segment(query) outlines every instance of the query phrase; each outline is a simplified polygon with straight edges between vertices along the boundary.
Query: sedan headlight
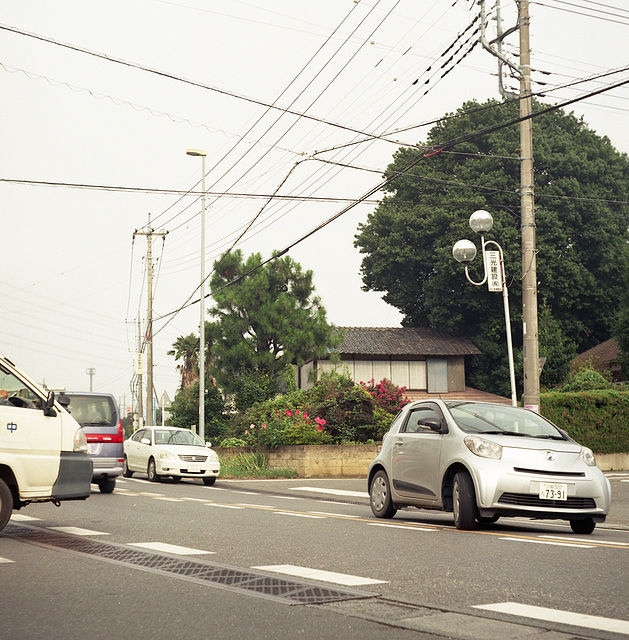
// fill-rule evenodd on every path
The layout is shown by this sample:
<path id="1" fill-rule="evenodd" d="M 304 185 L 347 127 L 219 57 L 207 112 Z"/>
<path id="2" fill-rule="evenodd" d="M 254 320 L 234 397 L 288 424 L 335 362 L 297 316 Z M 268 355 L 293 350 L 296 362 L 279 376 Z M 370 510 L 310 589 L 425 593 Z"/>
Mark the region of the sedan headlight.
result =
<path id="1" fill-rule="evenodd" d="M 177 456 L 173 453 L 169 451 L 165 450 L 161 450 L 159 454 L 159 458 L 163 460 L 166 459 L 170 460 L 177 459 Z"/>
<path id="2" fill-rule="evenodd" d="M 584 461 L 586 465 L 594 467 L 596 464 L 595 457 L 592 451 L 588 448 L 582 447 L 580 451 L 580 458 Z"/>
<path id="3" fill-rule="evenodd" d="M 208 460 L 214 462 L 218 461 L 218 457 L 217 453 L 211 450 L 209 450 L 208 453 Z"/>
<path id="4" fill-rule="evenodd" d="M 485 440 L 476 436 L 466 436 L 464 442 L 470 451 L 480 457 L 500 460 L 502 455 L 502 446 L 498 444 Z"/>

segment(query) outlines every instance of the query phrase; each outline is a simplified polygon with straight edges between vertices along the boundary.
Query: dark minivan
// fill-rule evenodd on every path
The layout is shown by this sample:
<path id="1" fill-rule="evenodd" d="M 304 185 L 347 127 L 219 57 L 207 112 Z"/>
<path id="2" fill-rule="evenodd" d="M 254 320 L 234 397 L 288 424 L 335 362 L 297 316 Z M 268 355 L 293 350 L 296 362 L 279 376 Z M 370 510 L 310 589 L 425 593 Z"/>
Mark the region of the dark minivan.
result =
<path id="1" fill-rule="evenodd" d="M 92 392 L 63 392 L 70 402 L 67 408 L 75 420 L 82 426 L 85 433 L 88 445 L 88 451 L 93 462 L 93 475 L 92 482 L 98 485 L 101 493 L 112 493 L 115 487 L 116 477 L 121 475 L 123 470 L 123 445 L 124 435 L 121 418 L 117 402 L 112 394 Z"/>

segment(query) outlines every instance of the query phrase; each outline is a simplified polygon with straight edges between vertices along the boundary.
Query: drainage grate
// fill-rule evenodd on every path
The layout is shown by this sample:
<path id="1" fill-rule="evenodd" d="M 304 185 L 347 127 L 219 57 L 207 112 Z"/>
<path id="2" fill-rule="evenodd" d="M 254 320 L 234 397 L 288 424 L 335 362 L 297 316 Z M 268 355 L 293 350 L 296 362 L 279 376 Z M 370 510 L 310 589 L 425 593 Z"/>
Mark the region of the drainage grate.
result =
<path id="1" fill-rule="evenodd" d="M 154 572 L 223 589 L 233 590 L 290 604 L 317 604 L 372 597 L 378 594 L 351 590 L 331 588 L 308 581 L 280 578 L 257 571 L 237 568 L 203 561 L 185 560 L 172 555 L 135 549 L 114 543 L 98 541 L 24 525 L 9 524 L 0 535 L 4 535 L 29 543 L 69 551 L 147 571 Z"/>

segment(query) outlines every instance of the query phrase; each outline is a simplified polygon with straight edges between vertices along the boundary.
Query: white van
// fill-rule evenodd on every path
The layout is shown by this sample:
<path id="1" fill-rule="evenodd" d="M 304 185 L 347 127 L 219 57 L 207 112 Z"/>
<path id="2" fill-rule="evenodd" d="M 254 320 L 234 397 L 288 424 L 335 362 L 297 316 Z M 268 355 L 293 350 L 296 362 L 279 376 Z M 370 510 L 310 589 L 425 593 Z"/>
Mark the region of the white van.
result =
<path id="1" fill-rule="evenodd" d="M 90 495 L 92 475 L 92 462 L 88 454 L 86 437 L 81 427 L 58 401 L 53 392 L 47 393 L 22 373 L 7 359 L 0 355 L 0 531 L 4 528 L 10 518 L 13 509 L 18 509 L 32 502 L 51 501 L 58 506 L 61 500 L 84 500 Z"/>

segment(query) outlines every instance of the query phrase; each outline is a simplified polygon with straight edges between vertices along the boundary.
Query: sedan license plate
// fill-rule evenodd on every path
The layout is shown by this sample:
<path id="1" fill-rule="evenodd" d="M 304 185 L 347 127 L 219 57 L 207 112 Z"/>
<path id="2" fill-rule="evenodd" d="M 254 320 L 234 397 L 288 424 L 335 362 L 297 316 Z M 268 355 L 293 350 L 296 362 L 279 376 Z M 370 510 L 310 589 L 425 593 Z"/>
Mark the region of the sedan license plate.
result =
<path id="1" fill-rule="evenodd" d="M 547 483 L 540 483 L 539 494 L 540 499 L 567 501 L 567 484 Z"/>
<path id="2" fill-rule="evenodd" d="M 200 473 L 201 470 L 200 465 L 190 464 L 192 465 L 188 465 L 188 472 L 191 473 Z"/>

